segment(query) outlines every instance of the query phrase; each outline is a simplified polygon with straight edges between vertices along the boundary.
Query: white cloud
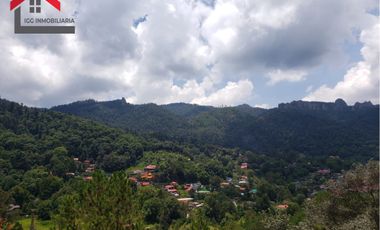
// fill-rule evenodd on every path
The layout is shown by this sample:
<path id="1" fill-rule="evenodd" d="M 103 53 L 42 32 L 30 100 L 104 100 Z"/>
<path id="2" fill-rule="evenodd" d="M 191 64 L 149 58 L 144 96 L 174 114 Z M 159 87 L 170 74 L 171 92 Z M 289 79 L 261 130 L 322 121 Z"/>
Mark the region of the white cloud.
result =
<path id="1" fill-rule="evenodd" d="M 266 109 L 269 109 L 273 107 L 268 104 L 256 104 L 254 107 Z"/>
<path id="2" fill-rule="evenodd" d="M 66 2 L 62 10 L 77 11 L 77 35 L 14 35 L 13 30 L 13 14 L 0 14 L 0 96 L 38 106 L 49 106 L 76 100 L 91 98 L 102 100 L 124 97 L 136 103 L 154 102 L 159 103 L 167 103 L 180 101 L 219 105 L 219 104 L 232 105 L 240 103 L 253 103 L 253 86 L 258 77 L 270 72 L 270 85 L 283 81 L 298 81 L 304 78 L 307 71 L 315 66 L 332 63 L 342 52 L 342 45 L 347 39 L 351 39 L 353 29 L 362 30 L 373 17 L 366 12 L 377 4 L 375 0 L 306 0 L 290 0 L 286 1 L 270 0 L 262 1 L 218 0 L 205 4 L 197 0 L 175 1 L 170 0 L 124 1 L 113 3 L 97 0 L 89 1 L 71 0 Z M 133 21 L 148 14 L 146 21 L 140 23 L 136 29 L 132 25 Z M 8 1 L 0 1 L 0 9 L 9 9 Z M 372 53 L 364 50 L 363 53 Z"/>
<path id="3" fill-rule="evenodd" d="M 296 82 L 300 81 L 305 80 L 305 75 L 306 77 L 307 73 L 306 71 L 296 70 L 282 70 L 278 69 L 274 71 L 268 73 L 267 77 L 270 79 L 267 83 L 269 85 L 274 85 L 280 82 L 285 81 L 292 82 Z"/>
<path id="4" fill-rule="evenodd" d="M 248 80 L 243 80 L 236 82 L 228 82 L 225 87 L 214 92 L 209 95 L 194 99 L 190 102 L 196 104 L 209 105 L 213 105 L 217 106 L 226 105 L 228 106 L 242 104 L 247 98 L 251 96 L 254 88 L 252 83 Z"/>
<path id="5" fill-rule="evenodd" d="M 370 28 L 362 31 L 360 38 L 364 45 L 361 51 L 363 57 L 363 61 L 358 62 L 350 69 L 346 73 L 343 80 L 339 82 L 334 86 L 330 87 L 323 85 L 307 96 L 303 99 L 310 101 L 316 100 L 323 101 L 333 101 L 337 98 L 342 98 L 351 104 L 360 101 L 370 100 L 374 103 L 379 103 L 379 80 L 380 76 L 379 67 L 379 55 L 380 49 L 379 44 L 380 38 L 379 34 L 380 26 L 378 23 Z"/>

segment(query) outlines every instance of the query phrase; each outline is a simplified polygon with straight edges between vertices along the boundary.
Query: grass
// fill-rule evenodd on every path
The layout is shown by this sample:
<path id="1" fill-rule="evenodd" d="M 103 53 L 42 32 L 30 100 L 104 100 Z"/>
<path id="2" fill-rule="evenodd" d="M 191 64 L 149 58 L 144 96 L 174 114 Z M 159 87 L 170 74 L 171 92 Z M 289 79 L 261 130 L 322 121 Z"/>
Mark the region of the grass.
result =
<path id="1" fill-rule="evenodd" d="M 37 230 L 49 230 L 54 227 L 51 221 L 46 221 L 36 220 L 35 225 L 35 226 Z M 17 221 L 22 225 L 23 229 L 28 230 L 30 227 L 31 222 L 31 218 L 27 218 Z"/>
<path id="2" fill-rule="evenodd" d="M 130 167 L 125 171 L 129 172 L 133 172 L 135 170 L 143 170 L 144 169 L 144 165 L 142 164 L 138 164 L 140 165 Z"/>
<path id="3" fill-rule="evenodd" d="M 179 193 L 180 197 L 178 198 L 185 198 L 189 197 L 188 191 L 187 193 L 184 189 L 180 188 L 178 188 L 177 190 Z"/>

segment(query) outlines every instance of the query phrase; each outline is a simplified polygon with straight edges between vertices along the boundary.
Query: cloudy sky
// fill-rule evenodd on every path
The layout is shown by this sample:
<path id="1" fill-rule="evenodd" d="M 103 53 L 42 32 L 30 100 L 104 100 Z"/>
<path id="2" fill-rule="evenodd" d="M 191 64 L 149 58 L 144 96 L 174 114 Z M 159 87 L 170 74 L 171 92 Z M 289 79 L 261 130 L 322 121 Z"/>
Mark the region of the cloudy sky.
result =
<path id="1" fill-rule="evenodd" d="M 342 98 L 351 104 L 357 101 L 368 101 L 379 103 L 379 28 L 377 0 L 137 0 L 118 0 L 114 1 L 94 0 L 62 0 L 62 14 L 71 14 L 76 17 L 76 35 L 15 35 L 13 28 L 13 12 L 9 12 L 9 1 L 0 1 L 0 32 L 0 97 L 35 106 L 47 107 L 84 99 L 109 100 L 124 97 L 131 103 L 143 103 L 152 102 L 162 104 L 174 102 L 184 102 L 209 105 L 236 105 L 246 103 L 253 106 L 272 107 L 281 102 L 300 100 L 333 101 L 337 98 Z"/>

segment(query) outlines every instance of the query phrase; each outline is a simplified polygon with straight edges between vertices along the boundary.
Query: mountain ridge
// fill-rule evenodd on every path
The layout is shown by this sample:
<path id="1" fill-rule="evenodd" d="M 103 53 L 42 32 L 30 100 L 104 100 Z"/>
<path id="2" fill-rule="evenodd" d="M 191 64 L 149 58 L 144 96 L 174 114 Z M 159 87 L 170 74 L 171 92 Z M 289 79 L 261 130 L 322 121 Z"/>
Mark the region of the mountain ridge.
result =
<path id="1" fill-rule="evenodd" d="M 99 102 L 89 100 L 50 108 L 56 111 L 84 117 L 115 127 L 145 135 L 152 136 L 161 140 L 173 140 L 197 144 L 208 143 L 230 148 L 240 148 L 248 150 L 274 154 L 279 154 L 285 151 L 296 151 L 301 153 L 326 155 L 338 152 L 344 155 L 361 153 L 375 155 L 378 149 L 379 106 L 369 102 L 357 103 L 351 106 L 346 104 L 342 99 L 338 99 L 334 102 L 312 102 L 296 101 L 288 103 L 282 103 L 276 108 L 269 109 L 255 108 L 248 105 L 243 105 L 231 107 L 222 107 L 202 106 L 183 103 L 177 103 L 165 105 L 148 104 L 136 105 L 127 103 L 125 98 L 111 101 Z"/>

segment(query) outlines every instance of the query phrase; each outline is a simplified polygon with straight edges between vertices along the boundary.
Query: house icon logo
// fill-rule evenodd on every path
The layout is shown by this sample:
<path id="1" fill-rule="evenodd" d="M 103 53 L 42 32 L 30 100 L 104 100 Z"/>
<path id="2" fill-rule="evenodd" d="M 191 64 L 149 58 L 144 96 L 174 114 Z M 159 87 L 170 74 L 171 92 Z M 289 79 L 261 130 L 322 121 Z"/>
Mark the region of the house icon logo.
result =
<path id="1" fill-rule="evenodd" d="M 11 0 L 10 5 L 10 10 L 14 12 L 15 17 L 14 21 L 15 25 L 15 33 L 18 34 L 75 34 L 75 26 L 71 25 L 75 23 L 75 21 L 73 18 L 51 17 L 46 18 L 40 17 L 34 17 L 34 15 L 41 16 L 43 6 L 42 1 L 48 3 L 45 5 L 49 5 L 54 8 L 59 12 L 61 12 L 61 2 L 58 0 L 28 0 L 29 4 L 28 10 L 29 16 L 32 15 L 33 17 L 24 18 L 24 24 L 34 24 L 32 25 L 22 25 L 21 14 L 21 7 L 25 0 Z M 59 24 L 70 24 L 70 26 L 62 26 Z"/>

